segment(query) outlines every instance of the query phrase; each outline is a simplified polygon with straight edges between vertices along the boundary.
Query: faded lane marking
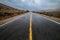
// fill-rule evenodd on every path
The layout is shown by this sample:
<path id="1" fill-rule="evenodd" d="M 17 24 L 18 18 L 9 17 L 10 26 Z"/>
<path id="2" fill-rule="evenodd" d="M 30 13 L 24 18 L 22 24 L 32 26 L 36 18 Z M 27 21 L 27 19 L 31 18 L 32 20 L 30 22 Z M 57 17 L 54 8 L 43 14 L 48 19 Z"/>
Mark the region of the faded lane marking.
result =
<path id="1" fill-rule="evenodd" d="M 32 15 L 30 15 L 30 26 L 29 33 L 30 31 L 29 36 L 29 40 L 32 40 Z"/>

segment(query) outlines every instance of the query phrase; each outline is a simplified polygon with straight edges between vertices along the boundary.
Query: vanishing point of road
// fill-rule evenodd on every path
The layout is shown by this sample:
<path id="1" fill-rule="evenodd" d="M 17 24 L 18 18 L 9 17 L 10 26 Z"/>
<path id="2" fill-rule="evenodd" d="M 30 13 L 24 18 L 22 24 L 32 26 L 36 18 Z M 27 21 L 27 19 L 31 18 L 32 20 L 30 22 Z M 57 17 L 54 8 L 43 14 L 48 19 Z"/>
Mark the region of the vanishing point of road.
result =
<path id="1" fill-rule="evenodd" d="M 17 20 L 11 21 L 13 20 L 9 20 L 12 22 L 7 23 L 4 25 L 0 26 L 0 40 L 60 40 L 60 24 L 58 24 L 49 20 L 44 17 L 40 15 L 35 13 L 30 12 L 23 15 L 20 15 L 21 17 L 14 18 Z"/>

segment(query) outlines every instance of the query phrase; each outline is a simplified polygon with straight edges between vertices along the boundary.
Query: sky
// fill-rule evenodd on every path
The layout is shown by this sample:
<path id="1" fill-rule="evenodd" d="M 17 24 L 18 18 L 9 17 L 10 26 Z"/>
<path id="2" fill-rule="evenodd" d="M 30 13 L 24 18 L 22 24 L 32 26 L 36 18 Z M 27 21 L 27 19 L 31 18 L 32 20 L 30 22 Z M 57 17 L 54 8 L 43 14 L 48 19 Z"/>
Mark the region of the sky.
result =
<path id="1" fill-rule="evenodd" d="M 19 9 L 30 10 L 38 10 L 51 9 L 60 8 L 60 0 L 0 0 L 0 3 L 2 3 L 9 6 Z"/>

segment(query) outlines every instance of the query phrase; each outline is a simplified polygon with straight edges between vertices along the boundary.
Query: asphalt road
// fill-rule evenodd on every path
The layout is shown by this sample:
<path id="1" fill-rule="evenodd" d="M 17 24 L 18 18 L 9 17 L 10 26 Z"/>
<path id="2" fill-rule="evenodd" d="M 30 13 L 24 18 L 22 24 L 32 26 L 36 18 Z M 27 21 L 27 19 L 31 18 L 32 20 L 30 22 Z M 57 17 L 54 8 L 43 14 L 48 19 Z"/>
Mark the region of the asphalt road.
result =
<path id="1" fill-rule="evenodd" d="M 0 27 L 0 40 L 56 40 L 60 40 L 60 24 L 55 23 L 49 20 L 48 20 L 42 16 L 38 14 L 33 13 L 29 12 L 31 13 L 24 14 L 24 16 L 20 17 L 17 19 L 7 24 Z M 32 15 L 32 16 L 31 17 L 31 15 Z M 30 19 L 31 19 L 31 20 L 30 21 Z M 30 30 L 29 31 L 29 29 L 30 29 Z M 31 34 L 30 35 L 30 33 L 31 33 Z M 31 38 L 32 39 L 30 39 L 30 38 Z"/>

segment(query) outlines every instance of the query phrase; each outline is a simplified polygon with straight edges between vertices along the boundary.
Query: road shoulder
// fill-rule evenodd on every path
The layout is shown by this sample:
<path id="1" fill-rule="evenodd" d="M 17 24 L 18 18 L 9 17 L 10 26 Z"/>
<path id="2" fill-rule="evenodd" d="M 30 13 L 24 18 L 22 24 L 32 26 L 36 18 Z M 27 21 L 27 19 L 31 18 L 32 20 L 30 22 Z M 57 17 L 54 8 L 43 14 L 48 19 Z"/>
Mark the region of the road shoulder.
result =
<path id="1" fill-rule="evenodd" d="M 0 26 L 2 26 L 11 22 L 25 15 L 26 14 L 20 14 L 22 15 L 18 15 L 7 19 L 3 20 L 0 21 Z"/>
<path id="2" fill-rule="evenodd" d="M 60 24 L 60 18 L 52 17 L 46 15 L 35 13 L 36 14 L 41 16 L 46 19 L 55 23 Z"/>
<path id="3" fill-rule="evenodd" d="M 47 19 L 58 24 L 60 24 L 60 18 L 52 17 L 41 14 L 41 16 L 42 16 Z"/>

